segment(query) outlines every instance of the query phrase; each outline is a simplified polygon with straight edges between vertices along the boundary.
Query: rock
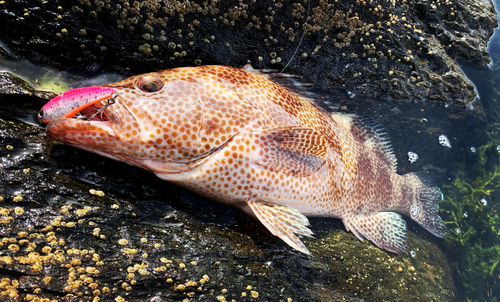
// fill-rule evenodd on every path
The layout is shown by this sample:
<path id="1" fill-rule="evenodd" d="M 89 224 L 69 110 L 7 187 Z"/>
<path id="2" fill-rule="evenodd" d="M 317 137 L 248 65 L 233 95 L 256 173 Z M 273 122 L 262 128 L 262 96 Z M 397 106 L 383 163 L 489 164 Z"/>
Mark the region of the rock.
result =
<path id="1" fill-rule="evenodd" d="M 355 93 L 400 100 L 433 101 L 462 104 L 468 104 L 477 97 L 473 86 L 461 71 L 455 60 L 464 58 L 484 67 L 489 61 L 486 44 L 496 25 L 496 17 L 490 0 L 473 2 L 462 0 L 400 0 L 380 1 L 364 0 L 293 2 L 285 0 L 271 1 L 167 1 L 107 1 L 72 0 L 59 2 L 26 0 L 0 2 L 0 15 L 1 39 L 15 52 L 37 62 L 64 69 L 81 69 L 96 73 L 106 70 L 117 70 L 128 75 L 175 67 L 205 64 L 221 64 L 240 67 L 249 62 L 256 68 L 273 68 L 302 76 L 319 88 L 344 87 Z"/>
<path id="2" fill-rule="evenodd" d="M 10 95 L 16 97 L 21 97 L 21 98 L 33 96 L 40 99 L 49 99 L 55 96 L 55 94 L 51 92 L 47 91 L 43 91 L 37 90 L 30 86 L 26 81 L 7 72 L 0 72 L 0 94 L 5 96 Z"/>
<path id="3" fill-rule="evenodd" d="M 33 121 L 26 124 L 29 116 L 33 117 L 43 103 L 31 91 L 24 94 L 0 94 L 0 244 L 0 296 L 2 301 L 32 300 L 37 298 L 64 301 L 205 301 L 321 301 L 403 300 L 410 296 L 416 301 L 455 301 L 451 273 L 443 254 L 436 244 L 439 240 L 430 235 L 428 239 L 410 233 L 409 246 L 415 253 L 391 254 L 377 248 L 370 243 L 362 243 L 344 229 L 338 219 L 311 219 L 316 238 L 305 242 L 313 254 L 313 258 L 294 251 L 269 233 L 259 222 L 236 210 L 198 198 L 182 189 L 158 179 L 151 173 L 55 142 L 47 138 L 43 128 Z M 19 80 L 6 75 L 16 87 Z"/>

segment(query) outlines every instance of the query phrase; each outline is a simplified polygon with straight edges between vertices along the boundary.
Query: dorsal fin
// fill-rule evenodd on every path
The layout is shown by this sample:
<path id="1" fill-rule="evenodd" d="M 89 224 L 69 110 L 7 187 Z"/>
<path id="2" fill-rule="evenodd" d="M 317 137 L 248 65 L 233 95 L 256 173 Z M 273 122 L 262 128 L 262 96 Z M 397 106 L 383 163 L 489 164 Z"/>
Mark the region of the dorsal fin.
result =
<path id="1" fill-rule="evenodd" d="M 381 152 L 385 156 L 392 167 L 394 172 L 397 170 L 397 159 L 394 153 L 389 134 L 387 132 L 383 126 L 368 116 L 358 116 L 354 120 L 357 126 L 363 129 L 365 133 L 367 138 L 372 139 L 373 143 Z"/>
<path id="2" fill-rule="evenodd" d="M 346 114 L 337 112 L 331 113 L 333 120 L 347 116 L 351 119 L 351 127 L 357 128 L 356 130 L 364 139 L 364 140 L 377 149 L 376 151 L 380 153 L 387 161 L 392 168 L 394 172 L 396 172 L 397 166 L 397 160 L 392 147 L 389 135 L 383 126 L 368 116 L 359 116 L 355 114 Z"/>
<path id="3" fill-rule="evenodd" d="M 303 77 L 296 75 L 284 73 L 280 73 L 278 69 L 255 69 L 249 64 L 247 64 L 241 68 L 248 72 L 249 72 L 263 76 L 272 81 L 291 90 L 297 94 L 305 98 L 310 99 L 315 99 L 319 97 L 306 89 L 313 87 L 313 84 L 299 81 Z"/>
<path id="4" fill-rule="evenodd" d="M 272 81 L 278 84 L 287 88 L 312 104 L 319 109 L 324 110 L 331 111 L 329 112 L 338 110 L 338 106 L 331 102 L 326 100 L 321 96 L 309 90 L 315 85 L 313 84 L 300 81 L 301 76 L 291 74 L 281 73 L 276 69 L 255 69 L 249 64 L 248 64 L 241 68 L 248 72 L 249 72 L 263 76 Z"/>

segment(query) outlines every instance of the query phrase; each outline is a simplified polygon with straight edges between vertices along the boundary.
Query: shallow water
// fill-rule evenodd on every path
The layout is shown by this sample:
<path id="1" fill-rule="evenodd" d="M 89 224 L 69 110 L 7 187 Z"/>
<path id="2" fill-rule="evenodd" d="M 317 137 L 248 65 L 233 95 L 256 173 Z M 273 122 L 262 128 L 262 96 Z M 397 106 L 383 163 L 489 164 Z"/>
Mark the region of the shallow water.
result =
<path id="1" fill-rule="evenodd" d="M 437 182 L 446 196 L 440 205 L 442 216 L 449 230 L 449 234 L 441 245 L 446 252 L 454 274 L 454 278 L 461 300 L 482 301 L 500 301 L 500 218 L 498 214 L 500 209 L 500 59 L 500 31 L 498 27 L 488 46 L 492 61 L 489 68 L 479 68 L 467 62 L 459 62 L 462 69 L 475 86 L 480 99 L 472 111 L 478 111 L 479 102 L 484 111 L 454 126 L 450 131 L 465 134 L 460 136 L 449 136 L 460 147 L 450 149 L 454 154 L 454 160 L 445 166 L 447 177 L 440 177 Z M 434 159 L 440 158 L 441 153 L 434 153 Z M 500 1 L 495 2 L 498 13 Z"/>

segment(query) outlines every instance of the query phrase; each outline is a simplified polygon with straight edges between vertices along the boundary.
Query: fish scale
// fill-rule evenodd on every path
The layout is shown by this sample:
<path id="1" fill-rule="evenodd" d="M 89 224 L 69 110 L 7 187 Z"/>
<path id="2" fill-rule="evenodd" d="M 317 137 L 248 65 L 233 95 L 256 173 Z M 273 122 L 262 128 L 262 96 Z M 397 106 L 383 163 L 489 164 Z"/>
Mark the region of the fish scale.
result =
<path id="1" fill-rule="evenodd" d="M 381 248 L 397 253 L 406 250 L 406 223 L 400 214 L 407 215 L 439 238 L 447 232 L 438 214 L 438 203 L 442 198 L 439 189 L 431 185 L 424 173 L 400 175 L 396 173 L 396 160 L 386 132 L 370 118 L 350 114 L 327 113 L 319 109 L 306 94 L 299 94 L 273 81 L 274 77 L 288 77 L 284 75 L 261 72 L 250 67 L 238 68 L 223 66 L 200 66 L 165 70 L 131 77 L 122 81 L 101 86 L 118 92 L 115 103 L 107 107 L 100 120 L 79 120 L 72 118 L 56 118 L 47 125 L 47 132 L 50 137 L 76 147 L 147 169 L 163 179 L 177 184 L 209 198 L 237 207 L 259 220 L 275 235 L 300 252 L 310 254 L 299 238 L 312 235 L 306 216 L 334 217 L 342 219 L 347 230 L 353 232 L 360 240 L 368 239 Z"/>

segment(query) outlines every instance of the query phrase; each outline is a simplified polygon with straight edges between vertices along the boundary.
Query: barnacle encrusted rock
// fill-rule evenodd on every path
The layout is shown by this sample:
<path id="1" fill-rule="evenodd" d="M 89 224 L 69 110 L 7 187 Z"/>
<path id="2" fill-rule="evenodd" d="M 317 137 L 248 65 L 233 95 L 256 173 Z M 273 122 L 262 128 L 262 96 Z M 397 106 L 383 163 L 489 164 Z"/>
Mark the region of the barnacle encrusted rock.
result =
<path id="1" fill-rule="evenodd" d="M 335 0 L 303 1 L 299 0 L 251 1 L 172 1 L 76 0 L 59 2 L 27 0 L 0 1 L 0 38 L 14 50 L 36 61 L 62 68 L 83 68 L 98 72 L 104 68 L 139 73 L 174 67 L 205 64 L 218 64 L 241 66 L 249 62 L 256 68 L 268 67 L 281 69 L 292 60 L 286 71 L 303 76 L 318 87 L 344 87 L 354 92 L 395 99 L 424 101 L 429 100 L 467 104 L 476 97 L 475 89 L 462 73 L 455 60 L 460 59 L 471 60 L 480 65 L 486 65 L 489 61 L 486 44 L 496 25 L 494 9 L 491 1 L 441 0 Z"/>

